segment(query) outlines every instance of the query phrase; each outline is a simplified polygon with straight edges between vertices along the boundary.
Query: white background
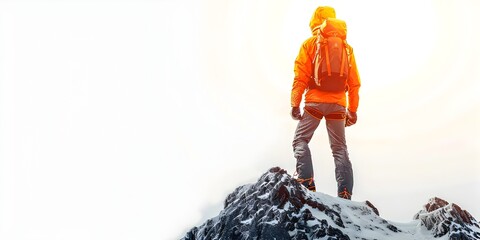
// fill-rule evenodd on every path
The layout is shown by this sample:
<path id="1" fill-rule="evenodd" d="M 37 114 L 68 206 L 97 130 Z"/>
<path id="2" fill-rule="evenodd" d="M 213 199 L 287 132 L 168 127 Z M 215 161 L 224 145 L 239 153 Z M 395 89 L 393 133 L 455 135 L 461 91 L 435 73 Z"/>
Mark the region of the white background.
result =
<path id="1" fill-rule="evenodd" d="M 302 42 L 311 35 L 308 25 L 311 16 L 318 4 L 328 4 L 336 8 L 338 17 L 347 21 L 350 44 L 354 47 L 362 82 L 358 124 L 347 129 L 347 140 L 355 176 L 354 201 L 371 200 L 384 218 L 396 222 L 409 222 L 430 198 L 436 196 L 458 204 L 479 219 L 480 181 L 479 102 L 480 60 L 478 3 L 474 0 L 452 1 L 327 1 L 323 2 L 283 0 L 121 1 L 42 0 L 38 1 L 0 1 L 0 239 L 179 239 L 191 228 L 218 214 L 227 195 L 240 185 L 253 182 L 270 167 L 280 166 L 293 175 L 295 164 L 291 143 L 296 124 L 290 117 L 290 92 L 293 79 L 293 63 Z M 336 194 L 333 163 L 323 122 L 311 143 L 318 190 L 331 195 Z"/>

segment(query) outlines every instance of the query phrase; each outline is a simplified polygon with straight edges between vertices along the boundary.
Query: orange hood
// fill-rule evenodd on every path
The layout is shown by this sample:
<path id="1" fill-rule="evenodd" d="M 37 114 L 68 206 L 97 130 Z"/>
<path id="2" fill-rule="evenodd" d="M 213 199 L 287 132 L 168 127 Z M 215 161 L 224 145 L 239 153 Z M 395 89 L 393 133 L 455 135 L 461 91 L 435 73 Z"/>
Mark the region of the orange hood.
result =
<path id="1" fill-rule="evenodd" d="M 315 33 L 316 28 L 320 26 L 326 18 L 336 18 L 336 16 L 335 9 L 331 7 L 327 6 L 321 6 L 317 8 L 312 17 L 310 21 L 310 28 L 313 34 L 314 33 Z"/>

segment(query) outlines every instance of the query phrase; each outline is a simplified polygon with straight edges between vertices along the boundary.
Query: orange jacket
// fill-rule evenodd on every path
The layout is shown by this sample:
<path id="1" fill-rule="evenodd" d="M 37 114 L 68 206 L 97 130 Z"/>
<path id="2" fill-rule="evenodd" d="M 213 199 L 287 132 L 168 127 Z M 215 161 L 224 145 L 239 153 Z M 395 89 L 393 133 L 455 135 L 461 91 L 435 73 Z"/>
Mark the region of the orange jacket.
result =
<path id="1" fill-rule="evenodd" d="M 319 89 L 309 89 L 308 84 L 312 77 L 314 66 L 313 61 L 316 51 L 316 38 L 318 29 L 312 32 L 313 36 L 307 39 L 302 45 L 299 53 L 295 61 L 294 71 L 295 75 L 291 95 L 291 107 L 298 107 L 301 103 L 303 95 L 306 89 L 305 102 L 311 102 L 334 103 L 347 107 L 349 111 L 356 112 L 358 107 L 359 99 L 359 90 L 361 83 L 352 48 L 350 46 L 350 53 L 349 57 L 350 69 L 347 82 L 348 88 L 348 106 L 347 103 L 347 94 L 344 92 L 336 93 L 320 91 Z M 314 14 L 310 23 L 310 28 L 313 30 L 327 17 L 335 17 L 335 13 L 333 9 L 328 7 L 319 7 Z"/>

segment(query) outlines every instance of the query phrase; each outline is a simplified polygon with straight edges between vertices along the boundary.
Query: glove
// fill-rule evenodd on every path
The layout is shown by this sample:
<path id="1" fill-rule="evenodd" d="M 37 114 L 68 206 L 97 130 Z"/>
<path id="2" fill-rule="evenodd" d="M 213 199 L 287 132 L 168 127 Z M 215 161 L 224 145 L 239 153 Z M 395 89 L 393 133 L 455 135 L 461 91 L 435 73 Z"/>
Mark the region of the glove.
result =
<path id="1" fill-rule="evenodd" d="M 357 120 L 357 116 L 356 112 L 352 112 L 348 110 L 347 109 L 346 117 L 346 121 L 345 125 L 346 127 L 351 126 L 355 124 Z"/>
<path id="2" fill-rule="evenodd" d="M 292 107 L 291 113 L 291 117 L 295 120 L 301 120 L 302 116 L 300 110 L 300 108 L 298 107 Z"/>

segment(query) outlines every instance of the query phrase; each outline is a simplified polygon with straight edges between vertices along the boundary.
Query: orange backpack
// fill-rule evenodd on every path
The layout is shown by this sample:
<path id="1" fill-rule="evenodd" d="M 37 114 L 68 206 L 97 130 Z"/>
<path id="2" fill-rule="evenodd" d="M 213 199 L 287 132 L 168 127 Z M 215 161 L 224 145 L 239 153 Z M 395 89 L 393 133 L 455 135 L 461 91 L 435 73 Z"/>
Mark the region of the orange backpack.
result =
<path id="1" fill-rule="evenodd" d="M 316 88 L 328 92 L 335 92 L 346 91 L 349 68 L 349 47 L 346 41 L 346 36 L 347 30 L 345 21 L 334 18 L 327 18 L 319 28 L 316 41 L 316 53 L 313 61 L 314 69 L 310 87 Z"/>

